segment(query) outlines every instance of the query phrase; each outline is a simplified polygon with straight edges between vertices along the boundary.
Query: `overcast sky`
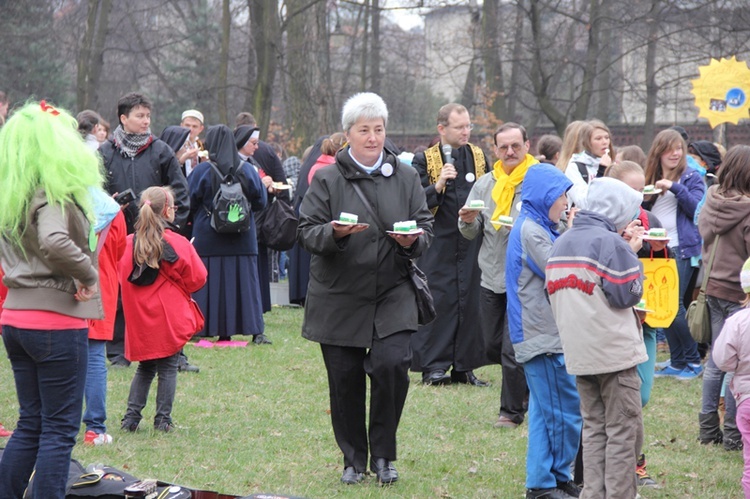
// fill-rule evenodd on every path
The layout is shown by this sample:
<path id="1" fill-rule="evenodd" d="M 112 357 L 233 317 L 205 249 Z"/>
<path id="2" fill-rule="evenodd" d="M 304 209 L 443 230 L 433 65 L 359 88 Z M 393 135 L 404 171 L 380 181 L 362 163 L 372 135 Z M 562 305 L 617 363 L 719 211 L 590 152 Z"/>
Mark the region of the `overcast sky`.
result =
<path id="1" fill-rule="evenodd" d="M 416 26 L 423 26 L 423 19 L 420 14 L 420 9 L 399 9 L 395 9 L 386 11 L 388 16 L 401 26 L 401 28 L 408 31 L 409 30 Z M 417 3 L 417 0 L 384 0 L 381 4 L 383 7 L 390 8 L 413 5 Z M 426 11 L 426 9 L 422 9 L 421 10 Z"/>

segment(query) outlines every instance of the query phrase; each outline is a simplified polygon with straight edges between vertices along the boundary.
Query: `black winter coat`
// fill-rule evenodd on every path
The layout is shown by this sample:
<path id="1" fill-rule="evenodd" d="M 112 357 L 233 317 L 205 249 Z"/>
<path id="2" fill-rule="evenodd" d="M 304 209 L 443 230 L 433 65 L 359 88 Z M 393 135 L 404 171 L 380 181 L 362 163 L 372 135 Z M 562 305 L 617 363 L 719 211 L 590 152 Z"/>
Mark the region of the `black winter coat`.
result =
<path id="1" fill-rule="evenodd" d="M 142 191 L 151 186 L 170 186 L 174 193 L 176 210 L 174 224 L 181 228 L 185 226 L 189 212 L 188 183 L 181 170 L 180 164 L 171 148 L 167 144 L 156 137 L 152 135 L 152 142 L 143 149 L 133 158 L 125 157 L 112 140 L 105 141 L 98 150 L 102 156 L 106 175 L 106 190 L 111 194 L 122 192 L 131 187 L 137 199 Z M 124 211 L 128 234 L 134 233 L 134 224 L 138 215 L 137 202 L 132 202 Z"/>
<path id="2" fill-rule="evenodd" d="M 338 152 L 335 163 L 317 171 L 300 207 L 299 244 L 312 254 L 302 336 L 323 344 L 369 348 L 375 335 L 380 339 L 401 331 L 417 331 L 417 311 L 415 293 L 407 271 L 408 259 L 419 257 L 432 241 L 432 218 L 416 170 L 399 163 L 396 157 L 387 153 L 383 162 L 394 166 L 392 176 L 386 177 L 378 170 L 368 175 L 351 160 L 347 147 Z M 391 229 L 396 221 L 415 220 L 423 232 L 408 251 L 399 246 L 380 230 L 352 186 L 351 182 L 357 182 L 386 229 Z M 331 221 L 337 219 L 342 211 L 359 215 L 359 222 L 370 224 L 365 231 L 335 241 Z"/>

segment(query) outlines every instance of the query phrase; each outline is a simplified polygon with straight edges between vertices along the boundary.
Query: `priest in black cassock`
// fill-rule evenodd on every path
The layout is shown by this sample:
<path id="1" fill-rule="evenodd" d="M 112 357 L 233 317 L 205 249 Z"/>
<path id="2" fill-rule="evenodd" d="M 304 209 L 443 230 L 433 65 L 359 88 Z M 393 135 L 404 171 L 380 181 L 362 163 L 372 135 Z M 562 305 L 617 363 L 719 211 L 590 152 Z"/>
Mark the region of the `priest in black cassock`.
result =
<path id="1" fill-rule="evenodd" d="M 452 103 L 444 106 L 438 112 L 437 129 L 440 136 L 440 142 L 415 156 L 412 164 L 420 174 L 428 205 L 435 217 L 433 228 L 434 238 L 431 246 L 419 259 L 419 267 L 426 273 L 438 315 L 434 322 L 420 328 L 411 338 L 413 353 L 412 370 L 422 372 L 422 382 L 431 385 L 462 383 L 478 386 L 489 386 L 474 375 L 473 370 L 489 363 L 485 351 L 479 316 L 480 282 L 481 273 L 478 264 L 478 254 L 481 243 L 481 236 L 471 240 L 464 239 L 458 229 L 458 211 L 466 203 L 468 194 L 477 179 L 489 171 L 490 165 L 482 149 L 469 143 L 472 126 L 468 110 L 460 104 Z M 444 157 L 446 146 L 450 146 L 451 157 Z"/>

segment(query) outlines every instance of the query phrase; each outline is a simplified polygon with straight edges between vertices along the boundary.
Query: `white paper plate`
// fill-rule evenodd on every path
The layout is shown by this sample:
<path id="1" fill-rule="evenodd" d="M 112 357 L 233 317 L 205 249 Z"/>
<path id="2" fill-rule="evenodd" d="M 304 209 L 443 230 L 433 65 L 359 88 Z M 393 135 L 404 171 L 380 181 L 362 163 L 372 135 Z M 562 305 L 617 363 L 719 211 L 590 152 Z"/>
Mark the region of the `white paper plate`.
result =
<path id="1" fill-rule="evenodd" d="M 287 190 L 291 188 L 291 186 L 289 184 L 281 183 L 274 182 L 272 185 L 273 188 L 277 190 Z"/>
<path id="2" fill-rule="evenodd" d="M 669 237 L 654 237 L 650 236 L 646 235 L 644 235 L 642 239 L 646 241 L 669 241 L 672 239 Z"/>
<path id="3" fill-rule="evenodd" d="M 385 231 L 389 234 L 394 235 L 419 235 L 423 233 L 423 229 L 417 228 L 418 229 L 413 229 L 407 232 L 399 231 L 391 231 L 393 230 Z"/>
<path id="4" fill-rule="evenodd" d="M 653 313 L 655 311 L 648 309 L 646 309 L 638 307 L 632 307 L 637 311 L 649 313 Z"/>
<path id="5" fill-rule="evenodd" d="M 487 209 L 487 207 L 475 207 L 463 206 L 462 209 L 469 211 L 482 211 Z"/>
<path id="6" fill-rule="evenodd" d="M 660 189 L 655 189 L 654 191 L 650 192 L 643 192 L 643 194 L 644 196 L 649 195 L 654 195 L 659 194 L 663 191 Z"/>
<path id="7" fill-rule="evenodd" d="M 503 227 L 511 228 L 513 227 L 513 223 L 509 224 L 508 223 L 495 221 L 494 220 L 490 222 L 494 227 L 505 226 Z"/>
<path id="8" fill-rule="evenodd" d="M 340 221 L 338 220 L 334 220 L 333 223 L 337 225 L 346 226 L 358 226 L 369 227 L 369 224 L 365 223 L 356 223 Z"/>

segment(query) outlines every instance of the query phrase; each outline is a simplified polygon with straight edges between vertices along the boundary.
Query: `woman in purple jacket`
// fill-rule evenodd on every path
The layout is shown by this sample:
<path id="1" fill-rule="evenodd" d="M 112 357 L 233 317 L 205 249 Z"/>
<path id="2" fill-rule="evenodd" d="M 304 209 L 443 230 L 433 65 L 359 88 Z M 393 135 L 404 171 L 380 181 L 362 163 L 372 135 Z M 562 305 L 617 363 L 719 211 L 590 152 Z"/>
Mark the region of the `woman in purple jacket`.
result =
<path id="1" fill-rule="evenodd" d="M 691 168 L 687 168 L 685 142 L 678 132 L 668 129 L 657 134 L 649 151 L 646 167 L 646 184 L 653 184 L 660 193 L 644 197 L 643 207 L 653 213 L 662 223 L 670 240 L 668 244 L 676 259 L 679 283 L 679 306 L 677 314 L 671 325 L 665 331 L 670 350 L 670 364 L 655 373 L 656 377 L 668 376 L 683 379 L 694 379 L 702 373 L 701 362 L 696 343 L 690 334 L 687 324 L 684 297 L 693 293 L 687 289 L 694 284 L 693 278 L 698 269 L 701 252 L 701 239 L 697 228 L 693 222 L 695 211 L 705 192 L 705 185 L 699 173 Z"/>

